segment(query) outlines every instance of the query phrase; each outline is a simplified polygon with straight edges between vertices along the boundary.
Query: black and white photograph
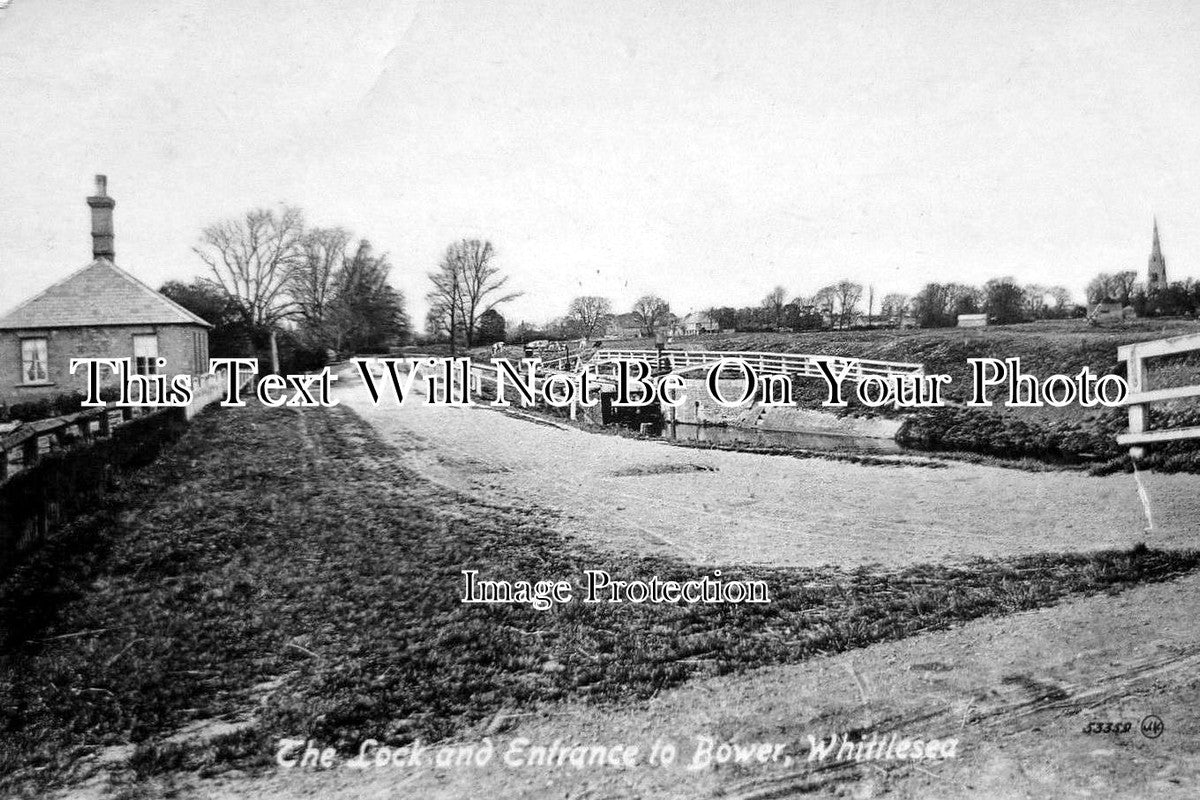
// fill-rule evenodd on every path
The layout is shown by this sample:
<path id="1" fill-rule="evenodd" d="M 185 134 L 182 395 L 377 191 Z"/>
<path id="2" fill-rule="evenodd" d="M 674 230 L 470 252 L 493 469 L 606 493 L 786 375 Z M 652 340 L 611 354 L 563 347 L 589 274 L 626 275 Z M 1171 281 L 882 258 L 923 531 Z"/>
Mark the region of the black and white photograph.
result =
<path id="1" fill-rule="evenodd" d="M 16 800 L 476 800 L 1198 798 L 1200 789 L 1200 6 L 1188 0 L 682 0 L 513 0 L 0 0 L 0 797 Z"/>

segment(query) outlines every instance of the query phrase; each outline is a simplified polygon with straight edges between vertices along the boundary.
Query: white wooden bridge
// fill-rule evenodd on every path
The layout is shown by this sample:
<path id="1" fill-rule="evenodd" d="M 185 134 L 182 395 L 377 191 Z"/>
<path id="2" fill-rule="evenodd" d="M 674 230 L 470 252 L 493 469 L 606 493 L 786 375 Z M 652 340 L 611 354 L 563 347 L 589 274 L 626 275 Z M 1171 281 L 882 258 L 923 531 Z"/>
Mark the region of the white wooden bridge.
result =
<path id="1" fill-rule="evenodd" d="M 870 375 L 886 377 L 894 375 L 921 375 L 925 371 L 922 364 L 818 355 L 790 353 L 739 351 L 667 350 L 634 350 L 600 349 L 595 352 L 587 363 L 596 366 L 611 364 L 619 360 L 642 359 L 654 365 L 664 361 L 672 373 L 711 368 L 722 361 L 739 360 L 745 363 L 758 374 L 779 374 L 819 378 L 824 375 L 818 364 L 823 361 L 838 375 L 848 368 L 847 376 L 857 380 Z"/>

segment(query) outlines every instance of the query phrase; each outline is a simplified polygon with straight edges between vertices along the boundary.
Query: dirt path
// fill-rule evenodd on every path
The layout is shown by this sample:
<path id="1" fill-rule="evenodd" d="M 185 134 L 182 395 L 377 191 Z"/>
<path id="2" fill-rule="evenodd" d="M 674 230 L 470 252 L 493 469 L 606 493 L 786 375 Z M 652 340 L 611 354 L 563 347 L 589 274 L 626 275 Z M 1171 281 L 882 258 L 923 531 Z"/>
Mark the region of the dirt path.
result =
<path id="1" fill-rule="evenodd" d="M 938 470 L 912 466 L 868 466 L 841 462 L 679 448 L 662 443 L 607 436 L 515 418 L 493 409 L 434 407 L 421 402 L 371 404 L 366 388 L 345 374 L 334 396 L 365 418 L 427 478 L 503 502 L 527 502 L 562 513 L 564 532 L 585 532 L 590 542 L 619 550 L 668 553 L 696 563 L 754 563 L 803 566 L 829 563 L 897 565 L 983 556 L 1125 547 L 1142 540 L 1155 547 L 1194 546 L 1200 529 L 1200 498 L 1195 475 L 1145 475 L 1157 528 L 1149 533 L 1135 482 L 1129 474 L 1098 478 L 1064 472 L 1034 473 L 956 463 Z"/>

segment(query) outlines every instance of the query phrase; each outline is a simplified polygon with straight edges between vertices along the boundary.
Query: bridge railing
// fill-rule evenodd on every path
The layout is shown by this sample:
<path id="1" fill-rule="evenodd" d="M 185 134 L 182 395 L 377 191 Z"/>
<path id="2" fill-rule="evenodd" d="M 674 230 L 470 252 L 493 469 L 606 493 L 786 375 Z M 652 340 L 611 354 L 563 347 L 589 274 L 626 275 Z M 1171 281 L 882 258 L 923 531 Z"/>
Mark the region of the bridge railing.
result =
<path id="1" fill-rule="evenodd" d="M 1129 417 L 1129 432 L 1117 436 L 1117 443 L 1130 446 L 1130 455 L 1137 459 L 1144 454 L 1144 445 L 1190 439 L 1200 439 L 1200 426 L 1154 430 L 1147 430 L 1147 413 L 1149 405 L 1153 403 L 1200 396 L 1200 385 L 1182 386 L 1151 390 L 1147 388 L 1150 359 L 1196 351 L 1200 351 L 1200 334 L 1191 334 L 1127 345 L 1118 348 L 1118 359 L 1127 363 L 1127 380 L 1130 392 L 1125 399 Z"/>
<path id="2" fill-rule="evenodd" d="M 923 364 L 805 354 L 732 351 L 663 350 L 660 357 L 669 363 L 671 371 L 711 365 L 723 359 L 741 359 L 759 374 L 784 374 L 817 377 L 824 376 L 817 362 L 825 361 L 838 375 L 849 365 L 849 377 L 857 379 L 870 375 L 882 376 L 923 374 Z M 596 352 L 592 359 L 593 364 L 615 361 L 619 359 L 642 359 L 654 364 L 658 362 L 661 353 L 655 350 L 629 350 L 603 349 Z"/>

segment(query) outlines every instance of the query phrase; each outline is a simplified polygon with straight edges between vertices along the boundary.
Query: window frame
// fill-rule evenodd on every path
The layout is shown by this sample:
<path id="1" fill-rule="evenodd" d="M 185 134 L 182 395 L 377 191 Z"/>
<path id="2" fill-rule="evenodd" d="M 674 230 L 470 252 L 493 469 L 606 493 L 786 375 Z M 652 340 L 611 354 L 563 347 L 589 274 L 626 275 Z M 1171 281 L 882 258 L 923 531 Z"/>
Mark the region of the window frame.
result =
<path id="1" fill-rule="evenodd" d="M 137 375 L 153 376 L 158 374 L 157 360 L 159 356 L 159 348 L 158 333 L 142 333 L 132 334 L 132 357 L 133 373 Z M 151 339 L 154 343 L 152 356 L 138 355 L 138 344 L 139 340 L 145 341 Z"/>
<path id="2" fill-rule="evenodd" d="M 21 379 L 20 386 L 43 386 L 52 384 L 49 373 L 49 336 L 19 336 L 20 348 L 20 371 Z M 30 378 L 27 373 L 28 366 L 35 362 L 26 358 L 27 345 L 35 345 L 39 343 L 42 357 L 41 366 L 41 377 Z"/>

